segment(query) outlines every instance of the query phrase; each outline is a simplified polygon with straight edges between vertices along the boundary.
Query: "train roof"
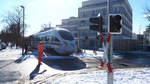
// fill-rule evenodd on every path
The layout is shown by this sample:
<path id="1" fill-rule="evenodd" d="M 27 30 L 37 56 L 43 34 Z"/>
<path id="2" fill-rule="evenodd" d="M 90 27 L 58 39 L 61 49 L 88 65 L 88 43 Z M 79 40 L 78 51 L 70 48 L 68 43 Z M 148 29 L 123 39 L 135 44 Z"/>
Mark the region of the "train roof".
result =
<path id="1" fill-rule="evenodd" d="M 42 37 L 43 36 L 52 34 L 55 35 L 56 31 L 62 30 L 66 31 L 70 31 L 69 30 L 62 28 L 54 28 L 47 31 L 41 32 L 39 32 L 38 33 L 31 35 L 34 37 L 40 37 L 38 36 Z"/>

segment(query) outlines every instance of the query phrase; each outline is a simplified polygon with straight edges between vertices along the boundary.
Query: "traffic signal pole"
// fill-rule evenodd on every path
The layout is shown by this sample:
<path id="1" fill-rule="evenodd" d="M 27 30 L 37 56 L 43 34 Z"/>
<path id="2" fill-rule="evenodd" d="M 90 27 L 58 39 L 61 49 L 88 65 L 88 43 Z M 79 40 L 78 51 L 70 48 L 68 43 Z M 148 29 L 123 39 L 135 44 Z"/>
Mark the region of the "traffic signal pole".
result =
<path id="1" fill-rule="evenodd" d="M 101 64 L 102 68 L 105 63 L 107 67 L 107 84 L 113 84 L 113 77 L 112 62 L 112 45 L 113 47 L 112 41 L 112 37 L 109 31 L 110 27 L 110 23 L 109 10 L 109 0 L 107 0 L 107 7 L 108 5 L 107 9 L 108 8 L 107 12 L 108 12 L 107 16 L 108 15 L 108 31 L 106 31 L 107 29 L 105 29 L 105 35 L 107 33 L 108 33 L 107 36 L 107 41 L 104 41 L 103 33 L 103 29 L 102 26 L 103 28 L 103 23 L 101 14 L 100 13 L 97 17 L 93 17 L 88 20 L 92 23 L 94 24 L 92 25 L 90 25 L 90 29 L 93 30 L 98 31 L 96 32 L 100 32 L 101 36 L 101 40 L 103 47 L 104 51 L 103 60 L 102 59 Z M 96 36 L 96 41 L 95 46 L 96 44 L 95 48 L 96 50 L 97 38 Z M 104 43 L 105 42 L 107 43 Z"/>
<path id="2" fill-rule="evenodd" d="M 98 44 L 98 41 L 97 43 L 98 39 L 97 36 L 98 36 L 97 32 L 102 32 L 102 17 L 100 13 L 99 14 L 97 17 L 92 17 L 88 20 L 94 25 L 90 25 L 90 29 L 96 31 L 95 38 L 95 43 L 94 52 L 96 55 L 96 50 L 98 47 L 97 48 Z"/>
<path id="3" fill-rule="evenodd" d="M 92 17 L 88 20 L 94 25 L 90 25 L 90 29 L 93 30 L 98 31 L 96 32 L 100 32 L 102 45 L 104 50 L 104 52 L 102 60 L 100 64 L 102 68 L 105 64 L 107 68 L 107 84 L 113 84 L 113 70 L 112 59 L 113 45 L 112 41 L 113 43 L 113 39 L 111 33 L 113 32 L 110 32 L 110 28 L 112 28 L 112 26 L 110 26 L 110 18 L 109 15 L 110 15 L 109 10 L 110 2 L 111 1 L 107 0 L 107 8 L 108 24 L 108 28 L 107 28 L 103 31 L 103 22 L 102 17 L 100 13 L 99 14 L 97 17 Z M 115 17 L 117 18 L 119 17 L 118 21 L 117 19 L 118 23 L 114 24 L 114 22 L 112 23 L 111 24 L 116 25 L 118 25 L 114 27 L 120 28 L 122 26 L 118 24 L 121 19 L 120 16 Z M 106 34 L 107 34 L 107 40 L 105 41 L 104 40 L 103 32 Z M 96 46 L 97 42 L 97 38 L 96 36 L 96 41 L 95 46 L 96 44 L 95 48 L 96 50 L 97 44 Z M 105 43 L 103 42 L 107 42 Z M 97 36 L 97 33 L 96 34 Z"/>
<path id="4" fill-rule="evenodd" d="M 113 38 L 111 36 L 110 43 L 110 44 L 108 48 L 108 53 L 107 54 L 110 66 L 111 69 L 113 67 L 112 62 L 112 49 L 113 43 L 112 45 Z M 111 74 L 108 70 L 107 72 L 107 84 L 113 84 L 113 70 Z M 107 8 L 108 22 L 108 32 L 110 28 L 110 19 L 109 14 L 110 2 L 111 1 L 107 0 Z"/>

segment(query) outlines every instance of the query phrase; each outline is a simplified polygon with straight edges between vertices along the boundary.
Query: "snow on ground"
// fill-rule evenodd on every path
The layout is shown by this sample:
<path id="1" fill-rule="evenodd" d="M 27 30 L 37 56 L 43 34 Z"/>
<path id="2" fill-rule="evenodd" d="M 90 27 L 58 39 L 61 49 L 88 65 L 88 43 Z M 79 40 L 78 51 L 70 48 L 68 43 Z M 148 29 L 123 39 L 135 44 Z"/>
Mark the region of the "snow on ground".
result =
<path id="1" fill-rule="evenodd" d="M 102 51 L 96 51 L 96 53 L 92 51 L 94 50 L 86 50 L 85 52 L 76 54 L 75 56 L 83 58 L 99 58 L 103 57 L 104 52 Z M 119 53 L 115 53 L 114 55 L 113 53 L 113 57 L 117 58 L 121 58 L 120 54 Z"/>
<path id="2" fill-rule="evenodd" d="M 51 55 L 50 53 L 46 53 L 45 51 L 45 53 L 48 57 L 50 59 L 69 59 L 77 57 L 84 58 L 96 58 L 94 57 L 98 58 L 103 56 L 103 52 L 101 51 L 97 51 L 96 55 L 92 50 L 86 50 L 86 52 L 76 53 L 72 54 L 74 55 L 68 56 L 59 56 Z M 34 50 L 33 53 L 37 53 L 38 52 Z M 45 58 L 44 55 L 43 58 Z"/>
<path id="3" fill-rule="evenodd" d="M 79 53 L 78 52 L 77 57 L 86 58 L 84 57 L 89 58 L 98 57 L 102 57 L 103 56 L 103 52 L 101 51 L 97 51 L 96 53 L 91 50 L 86 50 L 86 51 L 82 53 Z"/>
<path id="4" fill-rule="evenodd" d="M 150 84 L 150 68 L 143 68 L 145 69 L 139 68 L 141 69 L 130 69 L 126 70 L 122 69 L 115 70 L 114 74 L 114 78 L 113 80 L 114 84 Z M 52 83 L 55 84 L 107 84 L 107 75 L 106 71 L 102 70 L 104 71 L 100 71 L 89 73 L 78 74 L 72 75 L 68 75 L 64 77 L 58 78 Z"/>
<path id="5" fill-rule="evenodd" d="M 48 59 L 69 59 L 77 57 L 84 58 L 101 58 L 102 57 L 104 52 L 102 51 L 97 51 L 96 53 L 91 50 L 86 50 L 85 52 L 77 53 L 74 54 L 70 56 L 56 56 L 52 55 L 49 53 L 47 53 L 45 52 L 48 57 Z M 21 56 L 24 57 L 20 54 L 22 53 L 22 49 L 21 48 L 15 49 L 17 48 L 12 48 L 8 47 L 5 49 L 0 51 L 0 58 L 1 60 L 6 59 L 4 60 L 11 59 L 16 59 L 18 58 L 23 59 L 19 57 Z M 28 55 L 30 55 L 30 57 L 37 57 L 38 55 L 37 51 L 35 50 L 34 49 L 31 53 L 29 50 Z M 112 55 L 115 57 L 120 57 L 120 55 Z M 44 59 L 45 59 L 45 56 L 41 57 Z"/>
<path id="6" fill-rule="evenodd" d="M 13 48 L 7 47 L 6 49 L 0 50 L 0 60 L 15 60 L 19 58 L 20 59 L 25 59 L 29 57 L 31 58 L 36 57 L 31 53 L 33 52 L 28 52 L 28 55 L 24 56 L 22 56 L 22 49 L 21 48 L 17 48 L 17 50 L 14 46 Z"/>
<path id="7" fill-rule="evenodd" d="M 150 84 L 150 68 L 140 68 L 136 69 L 119 69 L 114 71 L 114 84 Z M 107 72 L 105 70 L 102 70 L 98 71 L 90 72 L 86 72 L 79 74 L 69 75 L 62 77 L 56 79 L 53 83 L 54 84 L 107 84 Z M 8 58 L 11 59 L 15 59 L 20 57 L 21 55 L 21 51 L 20 47 L 19 49 L 12 48 L 14 49 L 9 48 L 2 50 L 0 52 L 0 60 L 6 59 L 5 60 Z M 97 52 L 97 54 L 93 53 L 94 52 L 90 50 L 86 50 L 86 52 L 84 53 L 79 53 L 72 56 L 69 57 L 80 57 L 90 58 L 97 57 L 101 57 L 103 56 L 103 52 L 101 51 Z M 46 53 L 49 57 L 49 58 L 53 59 L 51 58 L 64 58 L 64 57 L 68 58 L 69 56 L 51 56 L 50 54 Z M 37 56 L 37 51 L 33 52 L 36 53 L 35 55 Z M 116 55 L 114 56 L 118 56 L 120 55 Z M 32 55 L 32 52 L 31 53 Z"/>
<path id="8" fill-rule="evenodd" d="M 7 48 L 0 51 L 0 60 L 6 60 L 19 58 L 21 54 L 21 49 L 9 48 L 8 46 Z M 9 52 L 9 53 L 8 54 L 8 52 Z"/>

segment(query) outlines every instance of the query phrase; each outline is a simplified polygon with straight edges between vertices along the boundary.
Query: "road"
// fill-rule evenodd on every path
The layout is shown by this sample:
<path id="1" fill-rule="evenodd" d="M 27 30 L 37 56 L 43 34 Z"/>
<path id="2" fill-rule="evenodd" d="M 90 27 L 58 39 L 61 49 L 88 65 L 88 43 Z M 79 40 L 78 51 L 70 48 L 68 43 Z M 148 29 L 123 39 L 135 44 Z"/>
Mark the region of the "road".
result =
<path id="1" fill-rule="evenodd" d="M 18 80 L 22 79 L 22 76 L 20 72 L 18 72 L 17 68 L 18 70 L 18 68 L 16 64 L 15 65 L 14 60 L 0 60 L 0 83 L 11 83 L 9 82 L 17 83 L 18 81 Z"/>
<path id="2" fill-rule="evenodd" d="M 146 54 L 139 53 L 135 54 L 136 53 L 132 54 L 134 53 L 130 53 L 122 55 L 120 59 L 114 60 L 118 62 L 119 62 L 130 65 L 133 65 L 137 67 L 150 67 L 150 55 Z"/>

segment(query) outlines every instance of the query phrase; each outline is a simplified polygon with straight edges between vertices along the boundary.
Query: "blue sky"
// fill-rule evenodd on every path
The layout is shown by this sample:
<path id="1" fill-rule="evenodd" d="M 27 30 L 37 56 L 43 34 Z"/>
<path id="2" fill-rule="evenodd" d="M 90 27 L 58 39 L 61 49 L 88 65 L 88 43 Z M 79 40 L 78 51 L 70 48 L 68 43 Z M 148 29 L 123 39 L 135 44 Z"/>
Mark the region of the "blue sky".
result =
<path id="1" fill-rule="evenodd" d="M 26 35 L 29 35 L 37 32 L 40 31 L 42 23 L 43 24 L 47 24 L 51 23 L 53 27 L 54 26 L 61 23 L 61 19 L 64 19 L 73 16 L 77 16 L 78 14 L 78 8 L 81 7 L 81 2 L 84 0 L 0 0 L 0 17 L 3 15 L 7 14 L 8 11 L 13 11 L 15 8 L 21 6 L 19 5 L 24 5 L 25 7 L 25 21 L 28 25 L 26 33 Z M 144 8 L 150 4 L 150 0 L 129 0 L 129 4 L 130 3 L 133 10 L 133 32 L 138 33 L 140 32 L 138 31 L 143 31 L 148 23 L 148 22 L 144 17 Z M 0 31 L 2 28 L 2 24 L 0 24 Z"/>
<path id="2" fill-rule="evenodd" d="M 145 16 L 144 13 L 144 11 L 145 7 L 149 7 L 150 9 L 150 5 L 148 4 L 150 4 L 150 0 L 128 0 L 132 8 L 133 12 L 133 32 L 138 33 L 139 33 L 140 30 L 142 34 L 143 30 L 145 30 L 145 29 L 148 23 L 149 25 L 150 22 L 147 21 L 144 16 Z"/>

